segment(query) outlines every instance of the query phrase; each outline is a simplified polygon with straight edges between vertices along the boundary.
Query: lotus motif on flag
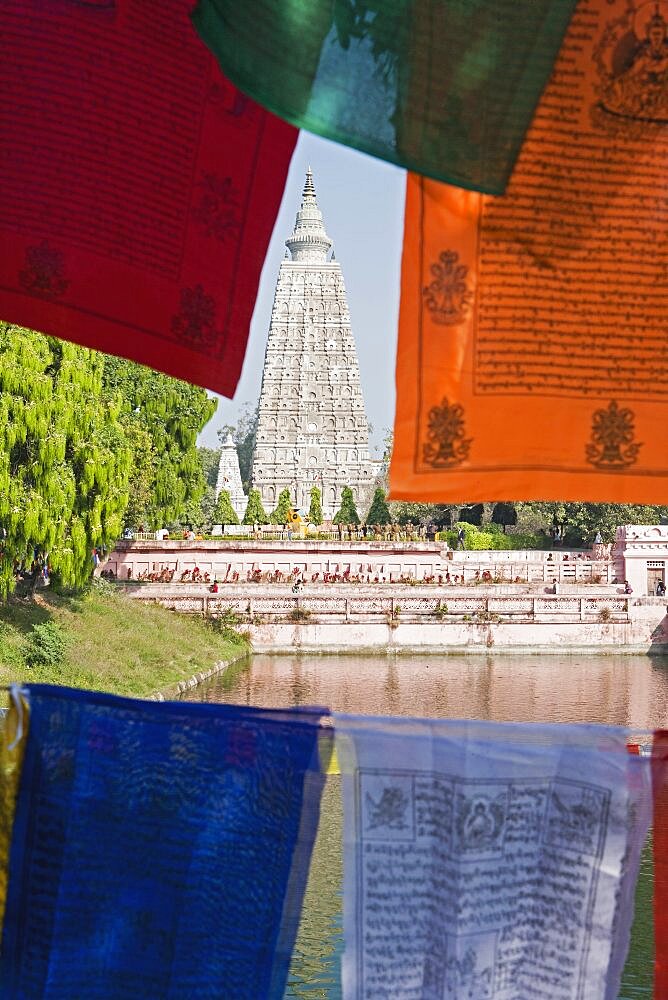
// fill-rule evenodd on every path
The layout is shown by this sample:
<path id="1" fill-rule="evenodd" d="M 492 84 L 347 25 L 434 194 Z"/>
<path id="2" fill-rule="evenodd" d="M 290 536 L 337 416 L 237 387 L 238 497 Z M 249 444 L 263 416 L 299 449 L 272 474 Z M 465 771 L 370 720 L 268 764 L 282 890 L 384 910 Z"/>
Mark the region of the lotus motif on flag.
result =
<path id="1" fill-rule="evenodd" d="M 428 420 L 428 442 L 424 445 L 423 456 L 425 462 L 437 468 L 446 468 L 458 465 L 468 457 L 473 438 L 465 438 L 464 408 L 459 404 L 450 404 L 445 397 L 440 405 L 430 408 Z"/>
<path id="2" fill-rule="evenodd" d="M 423 290 L 425 304 L 435 322 L 444 325 L 453 325 L 462 322 L 465 318 L 473 296 L 467 285 L 468 266 L 459 262 L 459 255 L 456 251 L 446 250 L 440 253 L 437 262 L 432 264 L 430 269 L 433 279 Z"/>
<path id="3" fill-rule="evenodd" d="M 19 274 L 19 281 L 24 290 L 30 293 L 51 297 L 62 295 L 67 289 L 70 283 L 65 277 L 64 257 L 60 251 L 50 246 L 47 240 L 43 240 L 40 245 L 28 247 L 25 256 L 25 266 Z"/>
<path id="4" fill-rule="evenodd" d="M 181 294 L 181 310 L 172 320 L 171 329 L 178 339 L 194 344 L 210 347 L 214 344 L 218 336 L 215 326 L 216 314 L 216 304 L 213 296 L 205 293 L 201 285 L 197 284 L 193 289 L 184 289 Z"/>
<path id="5" fill-rule="evenodd" d="M 622 470 L 635 463 L 642 444 L 632 441 L 635 435 L 633 411 L 627 408 L 621 408 L 612 400 L 607 409 L 599 409 L 593 414 L 591 441 L 586 447 L 586 459 L 596 467 L 609 471 Z"/>

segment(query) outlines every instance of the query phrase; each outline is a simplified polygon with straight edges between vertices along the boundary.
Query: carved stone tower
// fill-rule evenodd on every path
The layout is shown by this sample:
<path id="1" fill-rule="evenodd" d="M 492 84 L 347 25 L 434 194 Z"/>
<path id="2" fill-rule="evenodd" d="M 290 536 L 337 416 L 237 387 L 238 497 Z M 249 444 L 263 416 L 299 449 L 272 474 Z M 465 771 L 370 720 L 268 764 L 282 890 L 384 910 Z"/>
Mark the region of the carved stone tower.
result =
<path id="1" fill-rule="evenodd" d="M 252 476 L 253 486 L 260 490 L 266 510 L 273 509 L 280 490 L 288 487 L 296 507 L 306 515 L 310 502 L 309 489 L 315 485 L 321 489 L 324 518 L 332 518 L 340 503 L 342 487 L 350 485 L 363 518 L 378 465 L 369 455 L 368 430 L 354 339 L 352 334 L 343 275 L 331 249 L 333 243 L 326 233 L 309 168 L 295 226 L 286 243 L 289 253 L 280 265 L 266 350 Z"/>
<path id="2" fill-rule="evenodd" d="M 231 504 L 240 519 L 244 516 L 248 498 L 244 495 L 240 471 L 238 453 L 232 437 L 228 434 L 226 441 L 221 446 L 221 451 L 215 495 L 217 499 L 222 490 L 227 490 L 230 495 Z"/>

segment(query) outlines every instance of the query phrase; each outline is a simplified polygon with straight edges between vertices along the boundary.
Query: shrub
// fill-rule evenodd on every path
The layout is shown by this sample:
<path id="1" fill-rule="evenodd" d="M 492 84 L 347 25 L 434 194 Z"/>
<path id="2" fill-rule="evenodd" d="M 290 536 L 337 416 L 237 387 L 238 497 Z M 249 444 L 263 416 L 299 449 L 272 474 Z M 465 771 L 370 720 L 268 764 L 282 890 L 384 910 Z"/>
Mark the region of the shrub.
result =
<path id="1" fill-rule="evenodd" d="M 19 635 L 15 630 L 0 621 L 0 663 L 5 667 L 12 668 L 20 672 L 25 666 L 24 650 L 21 644 Z"/>
<path id="2" fill-rule="evenodd" d="M 599 622 L 604 623 L 610 621 L 611 617 L 611 610 L 609 606 L 604 606 L 599 609 L 598 614 L 598 618 Z"/>
<path id="3" fill-rule="evenodd" d="M 333 519 L 333 523 L 338 524 L 351 525 L 349 524 L 360 525 L 360 519 L 356 509 L 352 489 L 348 486 L 343 486 L 341 496 L 341 504 Z"/>
<path id="4" fill-rule="evenodd" d="M 307 518 L 308 522 L 319 527 L 323 522 L 323 518 L 321 502 L 321 492 L 319 488 L 315 486 L 310 489 L 310 506 Z"/>
<path id="5" fill-rule="evenodd" d="M 303 622 L 307 622 L 311 616 L 311 612 L 305 609 L 295 607 L 287 616 L 288 620 L 296 623 Z"/>
<path id="6" fill-rule="evenodd" d="M 92 577 L 90 583 L 90 590 L 104 597 L 106 599 L 118 597 L 118 591 L 115 584 L 102 577 Z"/>
<path id="7" fill-rule="evenodd" d="M 472 525 L 481 526 L 484 513 L 484 506 L 482 502 L 462 508 L 459 513 L 459 518 L 460 522 L 465 522 Z"/>
<path id="8" fill-rule="evenodd" d="M 481 529 L 466 522 L 459 522 L 453 530 L 438 533 L 437 540 L 447 542 L 453 549 L 457 548 L 459 527 L 464 528 L 466 549 L 475 551 L 486 550 L 500 550 L 541 549 L 545 547 L 545 537 L 540 535 L 525 533 L 504 534 L 500 526 L 490 524 Z"/>
<path id="9" fill-rule="evenodd" d="M 262 504 L 261 495 L 259 489 L 250 489 L 248 496 L 248 501 L 246 511 L 242 522 L 244 525 L 263 524 L 268 524 L 268 518 Z"/>
<path id="10" fill-rule="evenodd" d="M 292 503 L 290 491 L 287 487 L 280 492 L 275 510 L 271 514 L 269 518 L 271 524 L 284 525 L 288 523 L 290 513 L 292 509 Z"/>
<path id="11" fill-rule="evenodd" d="M 379 525 L 386 525 L 391 523 L 392 519 L 386 500 L 385 491 L 380 487 L 375 490 L 372 502 L 366 518 L 366 524 Z"/>
<path id="12" fill-rule="evenodd" d="M 239 624 L 242 620 L 235 610 L 233 606 L 229 606 L 222 609 L 215 614 L 209 617 L 205 617 L 205 620 L 212 629 L 217 632 L 227 628 L 233 628 Z"/>
<path id="13" fill-rule="evenodd" d="M 29 666 L 59 666 L 64 660 L 68 642 L 68 638 L 62 627 L 57 622 L 47 621 L 42 623 L 34 624 L 26 639 L 25 650 L 25 660 Z"/>
<path id="14" fill-rule="evenodd" d="M 229 491 L 225 490 L 221 490 L 216 502 L 212 515 L 212 520 L 214 524 L 227 525 L 239 525 L 239 519 L 237 514 L 232 505 Z"/>

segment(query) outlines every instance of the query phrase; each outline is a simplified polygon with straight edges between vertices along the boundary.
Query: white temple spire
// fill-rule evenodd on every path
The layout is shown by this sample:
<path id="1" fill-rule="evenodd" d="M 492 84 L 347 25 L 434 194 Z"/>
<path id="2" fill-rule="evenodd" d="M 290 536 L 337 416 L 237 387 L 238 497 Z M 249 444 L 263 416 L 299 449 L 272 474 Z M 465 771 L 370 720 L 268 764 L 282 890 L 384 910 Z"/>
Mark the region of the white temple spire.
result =
<path id="1" fill-rule="evenodd" d="M 344 280 L 338 260 L 328 259 L 331 244 L 318 207 L 312 172 L 309 166 L 294 229 L 286 243 L 291 255 L 280 264 L 265 358 L 252 469 L 252 485 L 260 490 L 266 511 L 274 509 L 281 491 L 288 488 L 293 504 L 305 515 L 309 509 L 311 488 L 316 485 L 321 491 L 324 517 L 332 517 L 340 505 L 342 487 L 350 485 L 362 516 L 366 511 L 378 466 L 369 455 L 368 427 L 362 394 L 355 342 L 352 334 Z"/>
<path id="2" fill-rule="evenodd" d="M 332 245 L 332 241 L 327 234 L 323 221 L 322 214 L 318 206 L 310 165 L 307 169 L 300 209 L 297 213 L 293 232 L 286 242 L 293 261 L 324 262 Z"/>

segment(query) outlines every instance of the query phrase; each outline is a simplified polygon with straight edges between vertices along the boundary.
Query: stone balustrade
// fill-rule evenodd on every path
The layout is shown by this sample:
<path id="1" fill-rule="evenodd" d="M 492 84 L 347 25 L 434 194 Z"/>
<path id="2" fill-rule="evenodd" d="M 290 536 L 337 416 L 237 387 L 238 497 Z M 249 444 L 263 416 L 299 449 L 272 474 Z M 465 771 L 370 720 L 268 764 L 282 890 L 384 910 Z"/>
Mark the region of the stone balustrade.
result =
<path id="1" fill-rule="evenodd" d="M 243 593 L 232 587 L 222 594 L 190 593 L 184 588 L 141 588 L 131 592 L 132 597 L 158 603 L 174 611 L 215 617 L 234 615 L 242 622 L 292 620 L 316 620 L 343 623 L 397 620 L 403 622 L 436 621 L 442 624 L 466 621 L 589 622 L 628 621 L 632 599 L 612 594 L 553 596 L 524 594 L 516 596 L 465 592 L 435 588 L 428 593 L 416 594 L 414 587 L 379 594 L 378 588 L 349 588 L 338 586 L 330 593 L 294 594 L 286 588 L 244 588 Z"/>
<path id="2" fill-rule="evenodd" d="M 320 582 L 326 577 L 360 577 L 359 582 L 398 584 L 402 579 L 434 583 L 474 583 L 487 573 L 495 583 L 552 584 L 610 584 L 618 575 L 611 560 L 594 561 L 575 552 L 553 552 L 531 550 L 453 551 L 443 544 L 434 542 L 393 542 L 367 541 L 354 543 L 327 541 L 224 541 L 153 540 L 119 541 L 104 565 L 120 580 L 138 580 L 165 570 L 173 573 L 175 581 L 196 567 L 227 586 L 231 583 L 244 583 L 255 574 L 265 578 L 270 574 L 288 578 L 297 570 L 310 583 Z"/>

